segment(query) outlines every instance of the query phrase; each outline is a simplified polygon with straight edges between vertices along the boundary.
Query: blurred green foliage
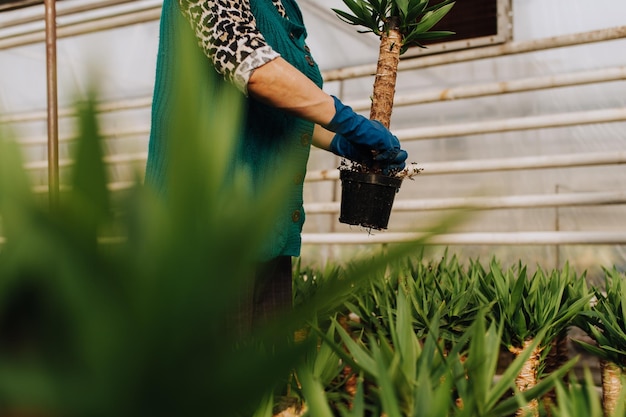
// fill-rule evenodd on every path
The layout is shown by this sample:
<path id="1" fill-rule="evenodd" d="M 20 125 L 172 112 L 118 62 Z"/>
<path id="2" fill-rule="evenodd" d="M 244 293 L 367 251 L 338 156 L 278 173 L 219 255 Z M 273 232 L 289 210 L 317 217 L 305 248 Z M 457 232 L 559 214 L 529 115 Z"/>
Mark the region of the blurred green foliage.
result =
<path id="1" fill-rule="evenodd" d="M 294 346 L 291 335 L 304 318 L 286 319 L 277 327 L 258 329 L 258 334 L 237 335 L 233 315 L 241 292 L 247 289 L 257 250 L 271 224 L 283 186 L 278 182 L 263 199 L 254 200 L 245 188 L 245 172 L 235 172 L 226 179 L 226 165 L 239 116 L 232 90 L 209 92 L 217 105 L 200 126 L 192 125 L 183 111 L 176 115 L 178 134 L 170 146 L 171 156 L 167 197 L 139 185 L 114 201 L 107 188 L 93 97 L 80 106 L 80 132 L 69 192 L 62 194 L 58 207 L 49 207 L 33 197 L 16 146 L 5 139 L 0 142 L 0 209 L 6 240 L 0 253 L 0 413 L 32 411 L 47 415 L 80 416 L 194 415 L 209 410 L 215 416 L 251 415 L 266 392 L 281 382 L 306 351 L 306 344 Z"/>

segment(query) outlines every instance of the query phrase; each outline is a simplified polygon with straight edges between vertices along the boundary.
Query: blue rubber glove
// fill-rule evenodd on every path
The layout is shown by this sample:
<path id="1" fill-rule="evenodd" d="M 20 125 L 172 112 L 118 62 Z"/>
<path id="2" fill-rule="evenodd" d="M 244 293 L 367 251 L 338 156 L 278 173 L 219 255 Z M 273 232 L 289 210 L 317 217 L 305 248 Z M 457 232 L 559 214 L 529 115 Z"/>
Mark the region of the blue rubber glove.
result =
<path id="1" fill-rule="evenodd" d="M 333 96 L 335 103 L 336 114 L 326 127 L 329 130 L 336 133 L 330 144 L 330 149 L 334 154 L 371 167 L 376 164 L 385 172 L 398 171 L 404 168 L 408 154 L 401 149 L 399 140 L 386 128 L 380 122 L 371 120 L 353 111 L 350 107 L 343 104 L 340 100 Z"/>
<path id="2" fill-rule="evenodd" d="M 364 165 L 371 168 L 375 166 L 381 169 L 382 173 L 386 175 L 400 171 L 406 166 L 405 162 L 408 156 L 406 151 L 399 149 L 395 152 L 395 156 L 391 158 L 392 152 L 388 152 L 389 157 L 382 159 L 377 159 L 380 155 L 374 156 L 371 148 L 355 145 L 341 135 L 336 134 L 332 140 L 330 146 L 330 150 L 336 155 L 346 158 Z"/>

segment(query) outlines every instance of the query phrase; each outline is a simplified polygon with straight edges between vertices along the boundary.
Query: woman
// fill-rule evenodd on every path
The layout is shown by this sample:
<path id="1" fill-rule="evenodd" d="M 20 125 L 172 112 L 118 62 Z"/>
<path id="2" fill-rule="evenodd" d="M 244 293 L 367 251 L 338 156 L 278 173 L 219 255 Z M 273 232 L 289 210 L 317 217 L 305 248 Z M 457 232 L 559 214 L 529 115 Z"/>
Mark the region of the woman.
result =
<path id="1" fill-rule="evenodd" d="M 307 35 L 300 10 L 294 0 L 164 0 L 153 108 L 153 120 L 146 177 L 146 182 L 161 186 L 166 165 L 163 160 L 166 138 L 163 122 L 168 110 L 164 98 L 170 93 L 169 74 L 177 64 L 171 57 L 176 47 L 177 33 L 191 28 L 208 63 L 246 95 L 245 124 L 236 155 L 236 163 L 249 168 L 256 184 L 280 169 L 286 157 L 298 167 L 293 185 L 273 232 L 263 250 L 262 265 L 258 268 L 254 301 L 245 304 L 244 327 L 249 327 L 254 319 L 262 318 L 279 308 L 288 308 L 291 304 L 292 267 L 291 257 L 300 256 L 301 234 L 304 218 L 302 203 L 302 186 L 311 144 L 340 156 L 368 165 L 375 163 L 384 170 L 401 169 L 408 155 L 400 147 L 397 138 L 379 123 L 357 114 L 334 97 L 323 92 L 321 74 L 305 42 Z"/>

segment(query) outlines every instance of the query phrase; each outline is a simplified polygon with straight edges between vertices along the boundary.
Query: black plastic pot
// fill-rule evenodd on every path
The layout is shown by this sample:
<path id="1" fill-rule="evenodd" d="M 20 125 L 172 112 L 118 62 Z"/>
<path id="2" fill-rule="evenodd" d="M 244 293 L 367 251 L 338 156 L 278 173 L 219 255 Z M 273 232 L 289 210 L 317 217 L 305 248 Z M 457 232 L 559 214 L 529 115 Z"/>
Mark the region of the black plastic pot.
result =
<path id="1" fill-rule="evenodd" d="M 359 172 L 348 170 L 340 170 L 340 177 L 342 185 L 341 207 L 339 221 L 346 224 L 357 225 L 378 230 L 387 228 L 395 195 L 398 191 L 402 182 L 401 178 L 387 176 L 380 174 Z"/>

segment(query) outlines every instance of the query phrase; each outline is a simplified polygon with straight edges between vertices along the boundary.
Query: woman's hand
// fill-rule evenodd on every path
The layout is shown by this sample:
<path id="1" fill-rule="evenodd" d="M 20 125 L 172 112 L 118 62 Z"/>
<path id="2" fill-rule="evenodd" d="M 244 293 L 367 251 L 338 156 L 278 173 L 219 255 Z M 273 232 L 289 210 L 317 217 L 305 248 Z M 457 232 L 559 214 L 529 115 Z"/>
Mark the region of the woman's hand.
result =
<path id="1" fill-rule="evenodd" d="M 372 121 L 354 111 L 335 97 L 327 94 L 299 71 L 282 58 L 278 58 L 256 69 L 251 75 L 248 85 L 248 93 L 258 100 L 315 123 L 314 145 L 369 167 L 377 166 L 385 173 L 404 169 L 407 153 L 400 146 L 398 139 L 378 121 Z"/>
<path id="2" fill-rule="evenodd" d="M 369 167 L 376 166 L 380 167 L 384 173 L 400 170 L 404 168 L 407 157 L 407 152 L 401 149 L 399 140 L 386 128 L 379 122 L 375 120 L 370 120 L 355 112 L 348 106 L 344 105 L 340 100 L 333 96 L 336 112 L 326 129 L 336 133 L 330 144 L 330 150 L 335 154 L 365 165 Z"/>

